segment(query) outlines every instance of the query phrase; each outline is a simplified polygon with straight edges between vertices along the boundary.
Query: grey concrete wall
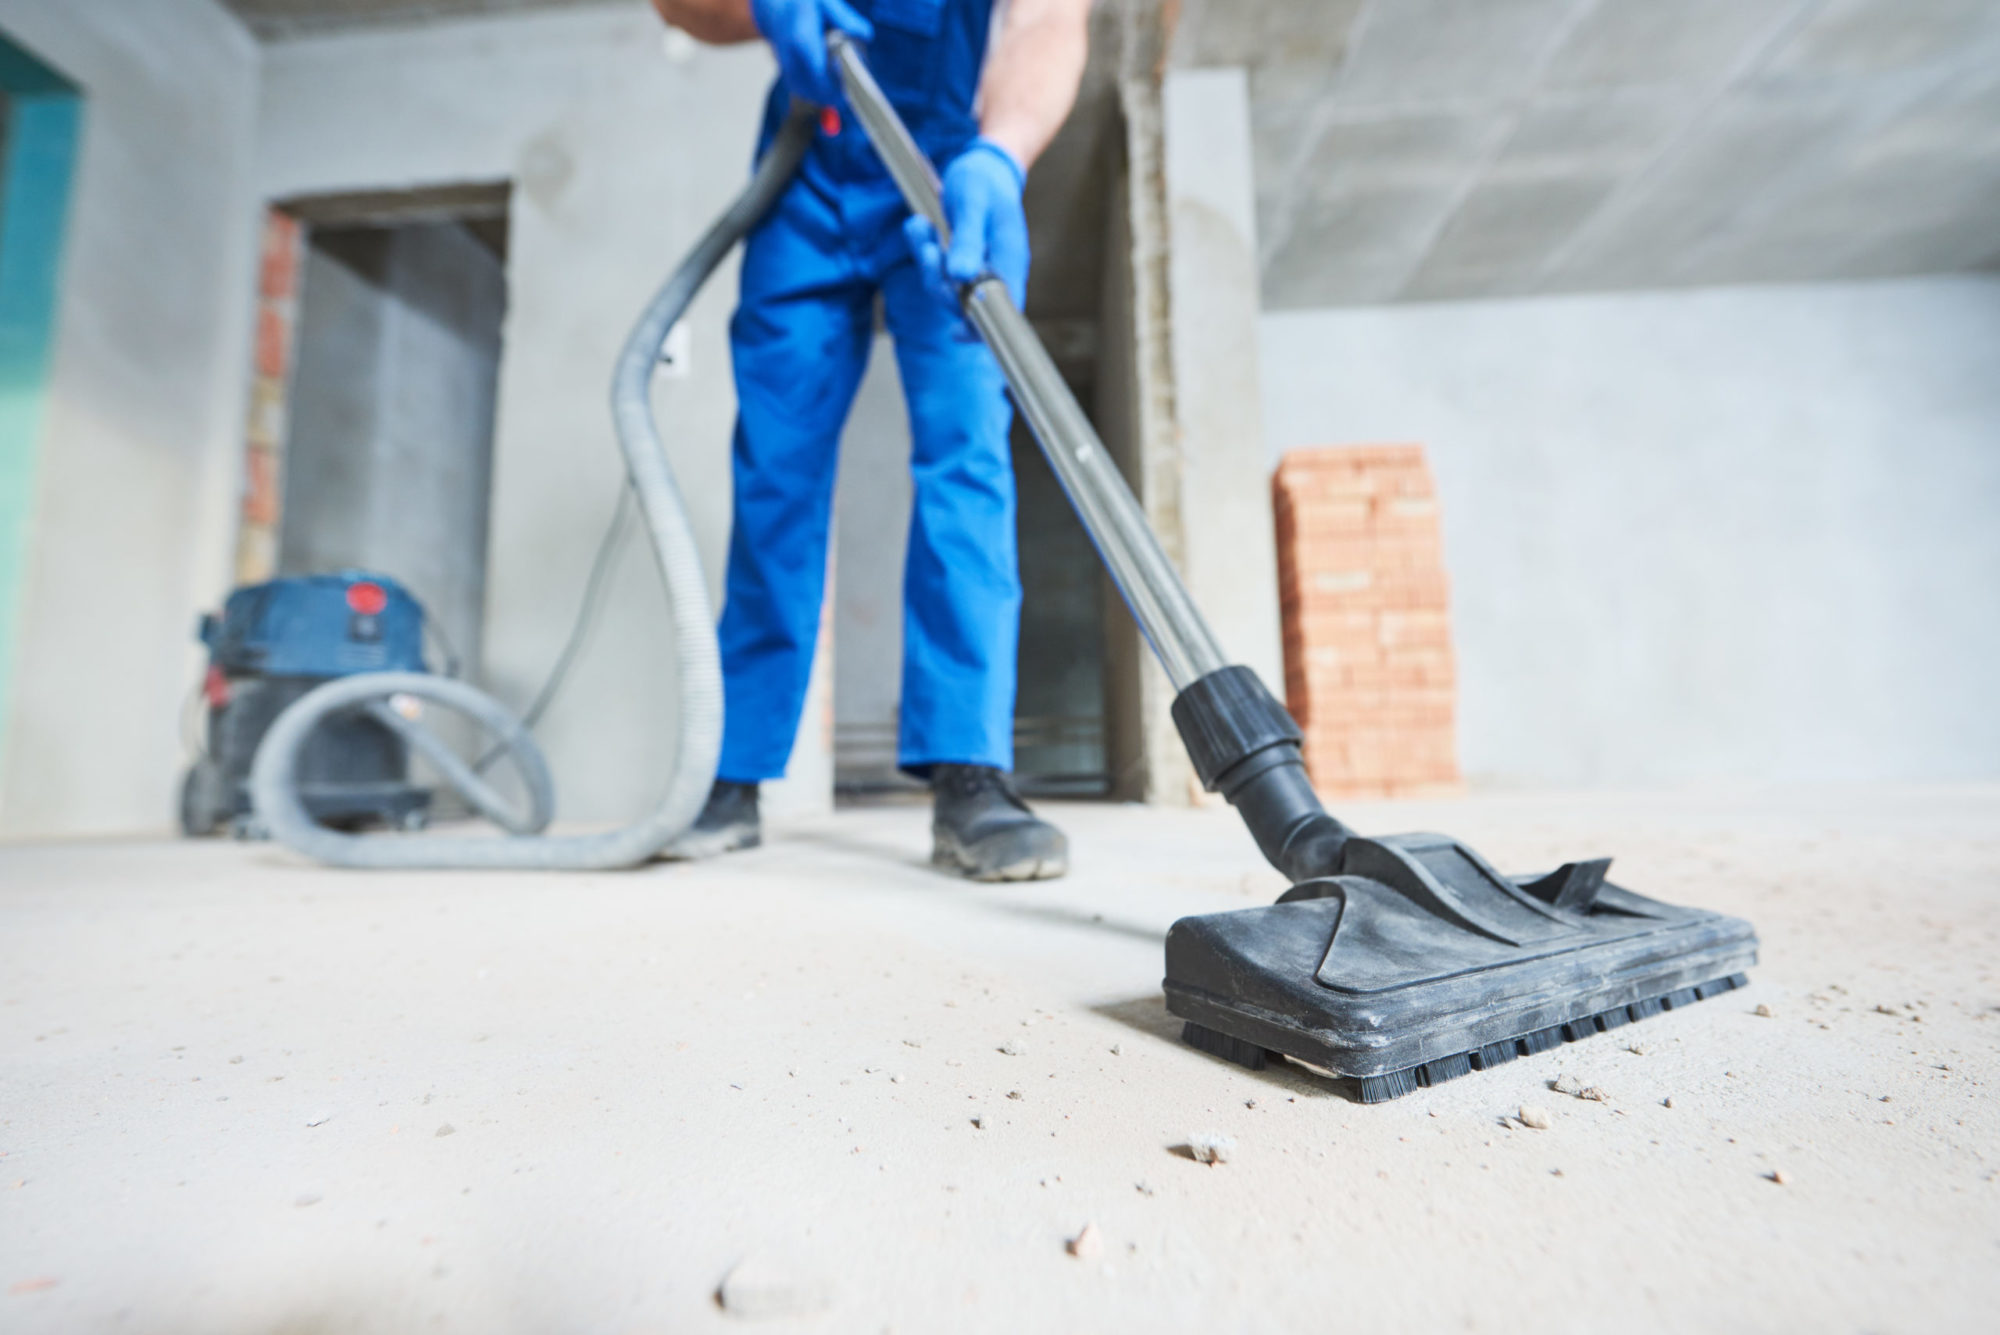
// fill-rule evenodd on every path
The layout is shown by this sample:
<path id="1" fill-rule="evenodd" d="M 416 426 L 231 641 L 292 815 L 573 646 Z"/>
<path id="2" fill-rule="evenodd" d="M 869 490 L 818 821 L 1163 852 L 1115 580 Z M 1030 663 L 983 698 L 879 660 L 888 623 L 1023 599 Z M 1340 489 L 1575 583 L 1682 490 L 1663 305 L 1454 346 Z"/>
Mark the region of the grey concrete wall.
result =
<path id="1" fill-rule="evenodd" d="M 426 223 L 387 229 L 351 229 L 314 236 L 307 259 L 288 416 L 279 558 L 281 573 L 319 573 L 352 566 L 377 570 L 401 580 L 423 603 L 470 675 L 478 677 L 485 587 L 492 432 L 506 288 L 500 260 L 460 224 Z"/>
<path id="2" fill-rule="evenodd" d="M 1168 231 L 1159 88 L 1149 77 L 1124 77 L 1120 83 L 1120 133 L 1106 218 L 1106 259 L 1100 293 L 1100 344 L 1094 398 L 1094 422 L 1170 560 L 1185 569 L 1177 430 L 1174 421 Z M 1197 790 L 1192 770 L 1170 720 L 1173 689 L 1115 590 L 1105 596 L 1106 748 L 1113 796 L 1129 800 L 1186 804 Z"/>
<path id="3" fill-rule="evenodd" d="M 119 4 L 0 0 L 0 27 L 84 87 L 84 131 L 69 220 L 51 384 L 42 440 L 5 758 L 0 759 L 0 837 L 161 830 L 171 823 L 181 751 L 176 716 L 200 669 L 191 633 L 196 613 L 225 591 L 239 485 L 258 218 L 252 179 L 253 133 L 259 54 L 248 32 L 210 0 L 136 0 Z"/>
<path id="4" fill-rule="evenodd" d="M 1260 464 L 1264 456 L 1258 350 L 1260 306 L 1248 83 L 1241 69 L 1171 70 L 1161 89 L 1165 177 L 1169 215 L 1173 388 L 1181 470 L 1184 571 L 1193 594 L 1229 656 L 1274 684 L 1283 680 L 1272 507 Z"/>
<path id="5" fill-rule="evenodd" d="M 1227 654 L 1274 683 L 1283 681 L 1275 557 L 1260 415 L 1259 307 L 1248 90 L 1242 70 L 1173 70 L 1162 81 L 1130 77 L 1121 84 L 1122 146 L 1111 178 L 1095 418 L 1169 559 L 1174 561 Z M 1169 714 L 1174 691 L 1122 610 L 1110 617 L 1106 658 L 1108 751 L 1117 795 L 1170 803 L 1191 801 L 1199 790 Z"/>
<path id="6" fill-rule="evenodd" d="M 772 63 L 761 46 L 719 49 L 667 42 L 656 16 L 635 3 L 285 42 L 267 52 L 259 151 L 259 186 L 266 198 L 512 179 L 508 312 L 494 448 L 485 645 L 486 683 L 505 699 L 524 704 L 559 651 L 622 478 L 606 403 L 613 356 L 653 287 L 747 179 L 754 129 Z M 600 620 L 566 692 L 539 729 L 557 775 L 561 818 L 597 820 L 630 817 L 657 798 L 676 725 L 668 629 L 658 575 L 636 530 L 621 555 Z M 690 374 L 657 382 L 655 403 L 718 598 L 728 527 L 728 440 L 734 405 L 724 330 L 736 288 L 733 262 L 711 282 L 690 315 Z M 801 734 L 806 805 L 824 804 L 830 783 L 824 710 L 809 709 Z"/>
<path id="7" fill-rule="evenodd" d="M 1785 287 L 1274 314 L 1263 319 L 1265 421 L 1273 460 L 1296 446 L 1415 440 L 1427 445 L 1439 482 L 1461 678 L 1463 767 L 1474 782 L 1622 785 L 1726 781 L 1951 780 L 2000 776 L 2000 378 L 2000 278 L 1969 276 L 1830 286 Z"/>

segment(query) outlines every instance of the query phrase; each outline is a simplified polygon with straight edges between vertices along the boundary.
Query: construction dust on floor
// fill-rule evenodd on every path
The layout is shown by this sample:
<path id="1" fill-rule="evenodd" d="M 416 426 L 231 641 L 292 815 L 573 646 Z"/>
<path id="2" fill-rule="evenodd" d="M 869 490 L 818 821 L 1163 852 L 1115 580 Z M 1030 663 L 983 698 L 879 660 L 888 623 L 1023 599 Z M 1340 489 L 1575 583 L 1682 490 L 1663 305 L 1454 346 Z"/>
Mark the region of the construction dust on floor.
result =
<path id="1" fill-rule="evenodd" d="M 977 887 L 930 871 L 925 808 L 852 810 L 719 862 L 623 874 L 347 873 L 310 867 L 271 847 L 210 842 L 21 846 L 0 849 L 0 1322 L 6 1331 L 687 1331 L 757 1320 L 795 1330 L 1771 1329 L 1879 1331 L 1989 1328 L 2000 1279 L 2000 788 L 1699 796 L 1511 796 L 1342 808 L 1361 830 L 1450 829 L 1512 871 L 1605 852 L 1621 884 L 1753 920 L 1764 948 L 1748 989 L 1374 1108 L 1295 1066 L 1252 1073 L 1183 1047 L 1159 997 L 1162 935 L 1176 916 L 1271 901 L 1282 889 L 1230 814 L 1085 804 L 1051 808 L 1071 834 L 1075 873 L 1058 883 Z"/>

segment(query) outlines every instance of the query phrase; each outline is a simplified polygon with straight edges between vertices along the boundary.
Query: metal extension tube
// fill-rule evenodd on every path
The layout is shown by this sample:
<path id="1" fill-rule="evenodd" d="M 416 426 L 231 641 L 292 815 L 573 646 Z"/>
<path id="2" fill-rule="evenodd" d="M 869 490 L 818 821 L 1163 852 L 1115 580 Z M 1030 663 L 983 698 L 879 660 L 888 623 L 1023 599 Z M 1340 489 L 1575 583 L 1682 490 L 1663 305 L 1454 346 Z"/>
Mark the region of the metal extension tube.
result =
<path id="1" fill-rule="evenodd" d="M 1230 663 L 1150 527 L 1124 478 L 1001 279 L 988 275 L 960 290 L 961 308 L 994 354 L 1034 435 L 1138 624 L 1177 692 L 1173 716 L 1203 782 L 1234 805 L 1269 862 L 1297 882 L 1335 871 L 1351 832 L 1320 805 L 1303 765 L 1296 723 L 1251 670 Z M 946 246 L 950 239 L 938 175 L 870 74 L 857 46 L 835 31 L 828 38 L 849 101 L 910 209 L 930 221 Z"/>
<path id="2" fill-rule="evenodd" d="M 998 359 L 1032 431 L 1130 609 L 1177 691 L 1228 665 L 1228 659 L 1151 530 L 1126 481 L 1032 329 L 997 277 L 987 276 L 960 293 L 964 312 Z M 829 50 L 838 64 L 850 104 L 909 206 L 935 226 L 943 243 L 950 242 L 937 174 L 877 85 L 856 46 L 838 31 L 829 34 Z"/>

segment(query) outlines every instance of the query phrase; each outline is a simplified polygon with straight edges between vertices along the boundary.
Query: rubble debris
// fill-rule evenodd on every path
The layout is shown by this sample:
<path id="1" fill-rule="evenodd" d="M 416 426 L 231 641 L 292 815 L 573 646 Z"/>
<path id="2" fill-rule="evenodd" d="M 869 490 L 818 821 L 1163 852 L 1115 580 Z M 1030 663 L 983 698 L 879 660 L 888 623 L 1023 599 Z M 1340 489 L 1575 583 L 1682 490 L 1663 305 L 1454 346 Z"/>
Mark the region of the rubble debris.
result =
<path id="1" fill-rule="evenodd" d="M 321 1126 L 330 1120 L 330 1113 L 321 1112 L 306 1118 L 305 1125 L 309 1128 Z"/>
<path id="2" fill-rule="evenodd" d="M 1025 1050 L 1017 1041 L 1010 1039 L 997 1047 L 998 1051 L 1004 1055 L 1015 1056 L 1023 1055 Z"/>
<path id="3" fill-rule="evenodd" d="M 1024 1096 L 1021 1090 L 1016 1089 L 1008 1091 L 1006 1097 L 1011 1100 L 1021 1101 Z"/>
<path id="4" fill-rule="evenodd" d="M 987 1121 L 986 1115 L 982 1113 L 972 1115 L 970 1121 L 972 1126 L 976 1129 L 985 1129 Z"/>
<path id="5" fill-rule="evenodd" d="M 1066 1249 L 1071 1256 L 1087 1261 L 1099 1259 L 1103 1255 L 1104 1245 L 1101 1236 L 1094 1223 L 1087 1222 L 1076 1236 L 1066 1241 Z"/>
<path id="6" fill-rule="evenodd" d="M 1765 1003 L 1760 1003 L 1755 1007 L 1754 1014 L 1760 1017 L 1767 1018 L 1773 1018 L 1775 1013 L 1769 1005 Z"/>
<path id="7" fill-rule="evenodd" d="M 1518 1111 L 1517 1117 L 1521 1124 L 1529 1129 L 1544 1130 L 1550 1129 L 1552 1125 L 1552 1116 L 1547 1110 L 1533 1105 L 1522 1105 Z"/>
<path id="8" fill-rule="evenodd" d="M 714 1296 L 717 1303 L 729 1315 L 746 1319 L 767 1319 L 808 1315 L 822 1311 L 831 1303 L 831 1287 L 819 1276 L 808 1274 L 772 1258 L 751 1256 L 736 1264 L 722 1280 Z"/>
<path id="9" fill-rule="evenodd" d="M 447 1122 L 440 1125 L 434 1133 L 435 1137 L 440 1138 L 447 1137 L 455 1134 L 455 1127 L 451 1124 Z"/>
<path id="10" fill-rule="evenodd" d="M 1584 1087 L 1578 1079 L 1567 1073 L 1562 1073 L 1549 1082 L 1549 1087 L 1552 1091 L 1576 1097 L 1580 1096 Z"/>
<path id="11" fill-rule="evenodd" d="M 1110 1045 L 1109 1051 L 1111 1055 L 1116 1056 L 1122 1055 L 1122 1045 L 1118 1043 L 1114 1043 Z"/>
<path id="12" fill-rule="evenodd" d="M 1197 1162 L 1212 1165 L 1227 1163 L 1234 1155 L 1237 1146 L 1233 1138 L 1219 1132 L 1210 1131 L 1192 1134 L 1188 1140 L 1188 1151 Z"/>
<path id="13" fill-rule="evenodd" d="M 1599 1086 L 1590 1086 L 1580 1090 L 1576 1096 L 1579 1100 L 1605 1103 L 1611 1102 L 1609 1093 Z"/>
<path id="14" fill-rule="evenodd" d="M 1788 1184 L 1790 1180 L 1786 1172 L 1780 1168 L 1775 1168 L 1764 1176 L 1775 1184 L 1782 1186 Z"/>

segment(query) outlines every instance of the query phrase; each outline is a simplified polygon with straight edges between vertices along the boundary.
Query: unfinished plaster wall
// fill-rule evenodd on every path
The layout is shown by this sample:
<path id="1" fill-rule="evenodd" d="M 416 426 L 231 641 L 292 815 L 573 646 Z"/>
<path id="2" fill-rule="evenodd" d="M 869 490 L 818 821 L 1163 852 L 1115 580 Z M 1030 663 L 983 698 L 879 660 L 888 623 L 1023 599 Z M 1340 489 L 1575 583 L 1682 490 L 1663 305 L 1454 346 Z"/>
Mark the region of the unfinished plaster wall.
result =
<path id="1" fill-rule="evenodd" d="M 1163 81 L 1160 101 L 1168 214 L 1172 373 L 1178 443 L 1185 572 L 1190 588 L 1231 660 L 1252 667 L 1275 690 L 1283 678 L 1272 510 L 1264 477 L 1258 347 L 1260 307 L 1248 84 L 1242 69 L 1172 70 Z"/>
<path id="2" fill-rule="evenodd" d="M 1461 680 L 1461 758 L 1470 781 L 1566 785 L 1753 781 L 1944 780 L 2000 777 L 2000 706 L 1993 689 L 2000 625 L 2000 278 L 1968 276 L 1852 284 L 1275 313 L 1263 318 L 1265 414 L 1272 460 L 1305 445 L 1413 441 L 1425 445 L 1438 478 Z"/>
<path id="3" fill-rule="evenodd" d="M 267 199 L 511 179 L 509 296 L 494 443 L 485 636 L 485 683 L 504 700 L 524 705 L 560 651 L 623 478 L 606 402 L 614 354 L 653 288 L 746 180 L 770 59 L 762 46 L 711 49 L 668 37 L 649 7 L 636 3 L 290 41 L 267 53 L 258 180 Z M 556 773 L 562 819 L 622 819 L 650 806 L 663 781 L 677 719 L 661 582 L 636 525 L 628 529 L 602 610 L 567 690 L 537 729 Z M 708 568 L 712 595 L 719 597 L 729 518 L 728 442 L 734 407 L 725 328 L 736 290 L 733 260 L 712 280 L 692 311 L 688 371 L 656 382 L 655 405 Z M 808 707 L 793 771 L 800 795 L 773 794 L 780 810 L 824 804 L 832 781 L 823 682 Z"/>
<path id="4" fill-rule="evenodd" d="M 56 338 L 36 470 L 6 752 L 0 759 L 0 837 L 164 830 L 172 818 L 181 751 L 177 713 L 199 670 L 192 635 L 195 614 L 226 589 L 237 490 L 258 222 L 251 168 L 259 53 L 247 30 L 210 0 L 157 0 L 120 4 L 52 4 L 45 0 L 0 0 L 0 28 L 83 88 L 83 132 L 58 295 Z"/>
<path id="5" fill-rule="evenodd" d="M 1247 82 L 1239 69 L 1169 71 L 1162 80 L 1143 72 L 1120 82 L 1121 147 L 1109 179 L 1095 418 L 1169 559 L 1174 562 L 1230 659 L 1250 666 L 1275 690 L 1283 680 L 1275 550 L 1260 415 L 1259 305 Z M 1107 748 L 1114 795 L 1171 803 L 1190 801 L 1199 790 L 1168 712 L 1175 692 L 1121 607 L 1107 622 Z"/>

